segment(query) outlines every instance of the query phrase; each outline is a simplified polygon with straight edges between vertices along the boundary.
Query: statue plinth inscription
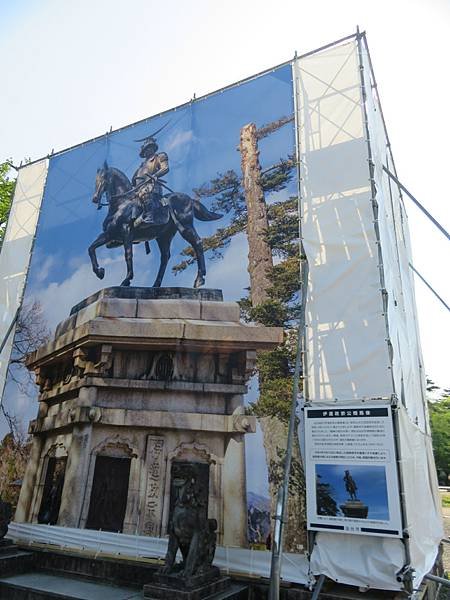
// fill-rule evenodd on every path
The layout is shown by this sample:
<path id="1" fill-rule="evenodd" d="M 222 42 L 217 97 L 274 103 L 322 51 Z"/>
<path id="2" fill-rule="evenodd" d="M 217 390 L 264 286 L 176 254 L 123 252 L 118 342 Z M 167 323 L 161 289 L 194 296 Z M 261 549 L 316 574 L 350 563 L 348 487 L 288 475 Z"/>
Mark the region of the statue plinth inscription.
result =
<path id="1" fill-rule="evenodd" d="M 146 457 L 147 471 L 147 485 L 144 524 L 144 534 L 154 537 L 158 537 L 161 533 L 161 520 L 163 497 L 163 480 L 164 442 L 164 438 L 160 437 L 149 436 L 147 444 L 147 453 Z"/>

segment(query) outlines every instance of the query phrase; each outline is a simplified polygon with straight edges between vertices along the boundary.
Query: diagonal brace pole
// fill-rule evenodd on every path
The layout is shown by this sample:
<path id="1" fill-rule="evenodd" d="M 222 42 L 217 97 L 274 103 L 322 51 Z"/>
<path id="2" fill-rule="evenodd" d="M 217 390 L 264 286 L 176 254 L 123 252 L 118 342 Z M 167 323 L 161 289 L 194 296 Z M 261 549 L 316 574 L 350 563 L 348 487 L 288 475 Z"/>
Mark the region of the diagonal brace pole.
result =
<path id="1" fill-rule="evenodd" d="M 383 169 L 388 175 L 398 186 L 418 207 L 433 223 L 443 234 L 450 241 L 450 235 L 445 229 L 425 208 L 407 189 L 398 179 L 386 166 L 382 165 Z"/>
<path id="2" fill-rule="evenodd" d="M 434 289 L 427 281 L 414 267 L 411 263 L 408 263 L 413 272 L 418 276 L 421 280 L 430 290 L 445 307 L 450 313 L 450 307 L 443 299 Z"/>

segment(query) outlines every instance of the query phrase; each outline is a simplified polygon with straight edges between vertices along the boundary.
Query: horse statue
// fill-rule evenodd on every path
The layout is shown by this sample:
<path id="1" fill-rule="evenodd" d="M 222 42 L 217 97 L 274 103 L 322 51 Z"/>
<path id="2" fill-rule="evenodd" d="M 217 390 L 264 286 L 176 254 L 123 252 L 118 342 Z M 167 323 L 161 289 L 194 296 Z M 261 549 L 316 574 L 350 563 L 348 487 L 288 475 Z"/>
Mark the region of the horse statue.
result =
<path id="1" fill-rule="evenodd" d="M 135 226 L 135 222 L 144 209 L 136 196 L 136 191 L 126 175 L 117 168 L 109 167 L 106 160 L 103 166 L 97 170 L 94 194 L 92 200 L 99 207 L 108 206 L 108 213 L 103 223 L 103 232 L 93 241 L 88 250 L 93 270 L 99 279 L 103 279 L 105 272 L 104 268 L 99 266 L 95 250 L 104 245 L 108 248 L 123 246 L 127 270 L 126 276 L 120 286 L 129 286 L 133 276 L 133 243 L 145 242 L 147 251 L 149 253 L 148 241 L 155 239 L 160 249 L 160 266 L 153 287 L 160 287 L 162 282 L 170 255 L 171 242 L 177 231 L 191 245 L 195 253 L 198 269 L 194 285 L 194 289 L 204 285 L 206 272 L 202 241 L 195 229 L 193 221 L 194 217 L 202 221 L 211 221 L 220 219 L 223 215 L 208 210 L 198 199 L 194 199 L 184 193 L 172 192 L 163 196 L 162 202 L 168 208 L 166 222 L 157 225 L 148 223 L 141 219 L 141 223 Z M 106 195 L 106 204 L 102 204 L 102 196 Z"/>

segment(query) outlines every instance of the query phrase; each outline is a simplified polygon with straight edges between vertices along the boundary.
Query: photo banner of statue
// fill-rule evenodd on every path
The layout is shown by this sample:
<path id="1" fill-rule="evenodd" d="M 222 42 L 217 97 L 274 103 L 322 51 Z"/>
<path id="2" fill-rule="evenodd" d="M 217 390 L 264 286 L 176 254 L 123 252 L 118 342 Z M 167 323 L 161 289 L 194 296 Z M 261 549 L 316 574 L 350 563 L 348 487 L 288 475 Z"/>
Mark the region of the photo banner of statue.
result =
<path id="1" fill-rule="evenodd" d="M 307 513 L 308 529 L 316 531 L 331 531 L 380 536 L 401 537 L 402 531 L 395 446 L 394 442 L 391 407 L 370 405 L 312 408 L 305 408 Z"/>
<path id="2" fill-rule="evenodd" d="M 36 459 L 36 471 L 42 482 L 31 503 L 20 516 L 23 521 L 117 531 L 160 537 L 167 536 L 173 507 L 174 465 L 186 462 L 210 466 L 200 476 L 209 491 L 203 500 L 208 519 L 217 520 L 217 543 L 268 551 L 271 547 L 271 519 L 282 474 L 296 349 L 295 323 L 299 313 L 298 187 L 292 65 L 287 64 L 207 96 L 55 154 L 50 159 L 37 230 L 4 393 L 4 409 L 14 413 L 24 429 L 36 418 L 39 429 L 71 412 L 84 376 L 100 377 L 115 389 L 103 400 L 92 400 L 92 434 L 80 443 L 62 426 L 51 434 Z M 140 317 L 147 303 L 156 309 L 148 318 L 162 318 L 161 327 L 169 327 L 160 310 L 171 311 L 172 324 L 179 318 L 248 328 L 248 350 L 216 347 L 186 349 L 185 339 L 167 352 L 137 348 L 132 356 L 118 347 L 119 324 L 113 332 L 116 341 L 95 350 L 71 349 L 56 368 L 25 361 L 28 354 L 49 343 L 64 344 L 81 313 L 104 324 Z M 297 553 L 305 549 L 304 478 L 296 442 L 285 551 Z M 62 470 L 57 490 L 51 476 L 55 461 L 66 461 L 78 442 L 86 456 L 87 497 L 67 507 L 64 487 L 71 473 Z M 163 427 L 141 426 L 143 410 L 155 410 L 163 423 L 169 401 L 145 400 L 143 389 L 173 388 L 178 411 L 186 413 L 187 433 L 181 433 L 181 416 L 172 436 Z M 99 438 L 107 412 L 120 406 L 137 414 L 134 426 L 111 428 L 107 441 Z M 255 356 L 252 325 L 271 328 L 274 341 Z M 239 528 L 224 530 L 224 523 L 239 516 Z M 202 411 L 192 398 L 197 389 L 204 397 Z M 127 381 L 126 389 L 117 392 L 120 381 Z M 197 411 L 207 415 L 198 426 Z M 204 311 L 196 316 L 194 300 Z M 104 504 L 114 508 L 106 518 Z M 147 474 L 137 473 L 141 462 Z M 33 333 L 24 343 L 24 331 Z M 212 390 L 221 387 L 223 398 Z"/>

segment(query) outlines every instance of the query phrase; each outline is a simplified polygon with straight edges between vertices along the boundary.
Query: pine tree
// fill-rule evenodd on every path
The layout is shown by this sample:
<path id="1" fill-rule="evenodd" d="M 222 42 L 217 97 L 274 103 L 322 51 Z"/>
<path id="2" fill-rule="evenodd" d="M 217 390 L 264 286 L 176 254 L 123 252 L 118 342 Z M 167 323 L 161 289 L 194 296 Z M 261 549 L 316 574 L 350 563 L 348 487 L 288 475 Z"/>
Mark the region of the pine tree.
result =
<path id="1" fill-rule="evenodd" d="M 288 423 L 290 415 L 297 336 L 294 326 L 299 313 L 299 279 L 300 265 L 298 209 L 298 199 L 294 197 L 266 204 L 265 199 L 269 194 L 284 190 L 294 176 L 295 162 L 293 155 L 283 157 L 275 164 L 263 170 L 259 163 L 259 152 L 257 142 L 292 121 L 292 117 L 284 117 L 258 129 L 255 124 L 246 124 L 241 133 L 242 176 L 231 170 L 220 173 L 210 182 L 193 191 L 199 199 L 209 199 L 213 210 L 228 214 L 230 223 L 203 240 L 204 249 L 211 260 L 220 260 L 235 235 L 246 231 L 249 245 L 249 270 L 251 286 L 249 296 L 240 299 L 241 314 L 244 321 L 285 328 L 285 340 L 283 345 L 271 351 L 258 353 L 257 366 L 259 381 L 259 397 L 249 410 L 257 416 L 263 432 L 269 479 L 272 513 L 275 506 L 277 491 L 282 482 Z M 297 552 L 305 542 L 305 534 L 301 524 L 304 520 L 304 477 L 297 442 L 293 457 L 288 508 L 288 525 L 285 529 L 285 548 Z M 184 259 L 172 269 L 176 274 L 194 262 L 192 248 L 185 248 L 182 253 Z M 255 215 L 248 214 L 253 210 Z"/>

